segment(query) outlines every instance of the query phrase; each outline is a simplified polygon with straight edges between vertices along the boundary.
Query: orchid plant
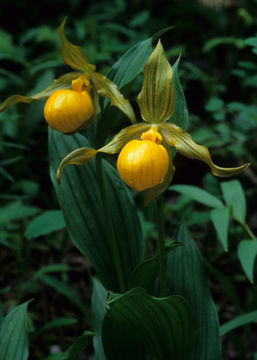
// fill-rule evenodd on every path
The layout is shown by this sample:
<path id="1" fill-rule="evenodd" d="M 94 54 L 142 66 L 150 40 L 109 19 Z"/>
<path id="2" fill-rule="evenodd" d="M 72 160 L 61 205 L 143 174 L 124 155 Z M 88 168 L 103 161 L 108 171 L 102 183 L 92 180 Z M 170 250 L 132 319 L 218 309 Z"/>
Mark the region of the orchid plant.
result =
<path id="1" fill-rule="evenodd" d="M 173 240 L 166 240 L 163 204 L 163 193 L 171 183 L 175 170 L 173 161 L 176 151 L 189 158 L 204 161 L 215 176 L 224 177 L 237 175 L 248 167 L 249 163 L 237 167 L 225 168 L 213 164 L 208 148 L 196 143 L 186 129 L 187 108 L 177 72 L 178 61 L 172 68 L 167 60 L 160 39 L 152 52 L 152 39 L 143 42 L 133 48 L 120 59 L 111 74 L 118 73 L 120 77 L 133 69 L 135 78 L 143 68 L 143 83 L 137 99 L 141 117 L 138 123 L 131 103 L 122 95 L 117 85 L 107 77 L 95 71 L 95 66 L 90 64 L 83 50 L 69 41 L 64 34 L 65 19 L 57 31 L 62 42 L 61 54 L 66 64 L 76 71 L 62 76 L 53 82 L 46 90 L 29 97 L 14 94 L 1 104 L 0 112 L 19 102 L 28 103 L 54 95 L 53 101 L 45 113 L 50 120 L 53 112 L 57 131 L 49 128 L 50 173 L 71 239 L 92 265 L 97 275 L 93 280 L 92 313 L 92 332 L 84 332 L 82 339 L 92 335 L 96 359 L 151 359 L 175 359 L 216 360 L 221 359 L 221 349 L 218 318 L 205 278 L 204 267 L 199 251 L 186 227 L 183 223 Z M 155 255 L 145 258 L 146 245 L 143 237 L 136 204 L 129 187 L 143 193 L 145 206 L 154 206 L 156 211 L 158 238 Z M 127 117 L 131 124 L 118 132 L 111 141 L 94 150 L 90 133 L 82 130 L 95 126 L 100 120 L 116 122 L 114 117 L 106 119 L 106 108 L 111 104 Z M 75 117 L 72 109 L 78 110 L 82 91 L 86 92 L 87 101 L 83 106 L 90 102 L 90 111 L 86 121 L 81 121 L 73 128 L 68 125 Z M 77 341 L 60 359 L 76 359 L 82 342 Z M 104 158 L 105 154 L 118 154 L 117 170 Z M 100 104 L 99 95 L 109 99 L 111 103 Z M 56 91 L 67 89 L 71 92 L 61 92 L 61 101 L 57 96 Z M 68 165 L 84 165 L 79 167 L 71 166 L 62 171 Z M 127 77 L 127 84 L 133 79 Z M 72 101 L 67 100 L 71 93 Z"/>

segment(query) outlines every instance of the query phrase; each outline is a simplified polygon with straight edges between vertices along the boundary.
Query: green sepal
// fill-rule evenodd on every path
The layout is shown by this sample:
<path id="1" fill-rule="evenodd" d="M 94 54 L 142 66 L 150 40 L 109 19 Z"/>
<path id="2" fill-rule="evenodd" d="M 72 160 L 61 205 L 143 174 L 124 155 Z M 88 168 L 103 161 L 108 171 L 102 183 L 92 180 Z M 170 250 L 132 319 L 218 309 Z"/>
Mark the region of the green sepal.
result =
<path id="1" fill-rule="evenodd" d="M 71 88 L 72 80 L 73 80 L 80 76 L 82 74 L 79 72 L 71 72 L 73 73 L 68 73 L 60 77 L 52 82 L 47 88 L 42 91 L 31 96 L 13 95 L 5 100 L 0 106 L 0 112 L 4 111 L 10 107 L 18 103 L 31 103 L 38 100 L 44 99 L 48 97 L 55 91 L 59 89 L 66 89 Z"/>
<path id="2" fill-rule="evenodd" d="M 139 123 L 127 127 L 122 129 L 119 133 L 115 135 L 113 139 L 106 145 L 99 149 L 97 150 L 100 152 L 106 153 L 113 154 L 119 153 L 121 150 L 125 145 L 125 144 L 134 139 L 140 138 L 140 135 L 144 132 L 150 129 L 150 124 L 143 123 Z"/>
<path id="3" fill-rule="evenodd" d="M 99 73 L 95 72 L 93 72 L 90 77 L 90 79 L 94 85 L 95 88 L 98 94 L 110 100 L 110 104 L 120 109 L 130 120 L 132 124 L 136 123 L 136 119 L 134 111 L 129 101 L 126 99 L 124 97 L 120 92 L 118 86 L 110 80 L 105 76 Z"/>
<path id="4" fill-rule="evenodd" d="M 84 147 L 77 149 L 68 154 L 61 162 L 56 175 L 57 180 L 60 184 L 60 181 L 61 173 L 64 167 L 71 164 L 77 165 L 81 165 L 85 164 L 89 162 L 94 158 L 98 151 L 94 149 L 85 147 Z"/>
<path id="5" fill-rule="evenodd" d="M 64 61 L 67 64 L 74 69 L 82 71 L 87 75 L 91 74 L 95 69 L 94 65 L 89 64 L 87 57 L 84 52 L 81 48 L 77 46 L 72 44 L 66 37 L 64 33 L 64 28 L 67 20 L 67 16 L 65 18 L 60 25 L 57 30 L 57 34 L 58 34 L 62 42 L 61 50 L 61 54 Z"/>
<path id="6" fill-rule="evenodd" d="M 169 123 L 159 125 L 159 129 L 165 141 L 170 147 L 174 146 L 179 153 L 191 159 L 195 159 L 200 160 L 206 163 L 210 168 L 213 175 L 220 177 L 227 177 L 236 175 L 240 173 L 248 167 L 249 167 L 250 163 L 247 163 L 241 166 L 232 168 L 223 168 L 216 165 L 212 162 L 209 151 L 207 148 L 194 142 L 194 141 L 190 134 L 189 134 L 176 125 Z"/>
<path id="7" fill-rule="evenodd" d="M 143 71 L 144 77 L 142 89 L 137 99 L 138 104 L 140 108 L 141 115 L 144 120 L 151 123 L 161 123 L 167 121 L 171 116 L 174 110 L 174 94 L 172 78 L 173 78 L 173 71 L 164 53 L 160 40 L 152 53 Z"/>
<path id="8" fill-rule="evenodd" d="M 172 162 L 172 156 L 171 158 L 170 148 L 163 144 L 163 145 L 166 149 L 169 156 L 169 166 L 168 171 L 163 182 L 163 183 L 157 185 L 151 188 L 147 189 L 142 192 L 143 193 L 144 201 L 144 205 L 147 206 L 154 198 L 158 197 L 161 193 L 165 191 L 170 184 L 174 176 L 175 172 L 175 168 Z"/>

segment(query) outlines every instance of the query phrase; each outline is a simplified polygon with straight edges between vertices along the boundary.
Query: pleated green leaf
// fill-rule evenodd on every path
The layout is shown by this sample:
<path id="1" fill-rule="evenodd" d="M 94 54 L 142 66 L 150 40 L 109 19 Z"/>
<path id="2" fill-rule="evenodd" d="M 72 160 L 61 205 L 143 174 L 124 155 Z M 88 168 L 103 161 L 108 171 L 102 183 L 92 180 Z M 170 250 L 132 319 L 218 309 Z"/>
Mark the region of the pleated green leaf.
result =
<path id="1" fill-rule="evenodd" d="M 138 104 L 140 108 L 141 115 L 144 120 L 151 123 L 160 123 L 168 120 L 171 116 L 174 110 L 174 95 L 172 78 L 173 76 L 173 71 L 164 53 L 164 50 L 159 39 L 158 44 L 152 53 L 143 71 L 144 77 L 142 89 L 137 99 Z"/>
<path id="2" fill-rule="evenodd" d="M 240 222 L 244 222 L 246 217 L 246 201 L 244 192 L 242 187 L 239 181 L 237 180 L 230 180 L 232 181 L 223 182 L 219 185 L 221 185 L 222 192 L 227 205 L 231 206 L 232 214 L 233 217 Z"/>
<path id="3" fill-rule="evenodd" d="M 196 340 L 190 360 L 221 360 L 221 347 L 219 329 L 219 323 L 216 309 L 211 296 L 207 283 L 204 265 L 199 251 L 193 239 L 187 229 L 185 225 L 181 225 L 176 240 L 185 244 L 168 255 L 167 269 L 168 285 L 171 293 L 175 293 L 183 296 L 189 301 L 194 317 L 196 324 Z"/>
<path id="4" fill-rule="evenodd" d="M 251 240 L 244 240 L 239 243 L 237 252 L 239 260 L 246 275 L 252 284 L 254 281 L 254 268 L 255 262 L 257 255 L 257 239 L 253 239 Z"/>
<path id="5" fill-rule="evenodd" d="M 142 287 L 147 290 L 148 293 L 153 294 L 154 290 L 154 286 L 160 269 L 160 262 L 159 251 L 157 250 L 154 256 L 142 261 L 134 270 L 131 275 L 129 283 L 129 289 L 137 286 Z M 165 243 L 166 253 L 168 253 L 173 250 L 182 245 L 182 244 L 175 241 L 170 241 Z"/>
<path id="6" fill-rule="evenodd" d="M 142 41 L 135 45 L 131 48 L 123 55 L 119 59 L 112 67 L 108 74 L 108 78 L 110 79 L 121 88 L 122 88 L 129 83 L 135 79 L 135 77 L 141 73 L 146 62 L 152 51 L 152 38 L 145 39 L 147 40 Z"/>
<path id="7" fill-rule="evenodd" d="M 94 159 L 89 163 L 83 166 L 70 166 L 66 168 L 62 175 L 61 184 L 57 184 L 55 175 L 61 161 L 68 153 L 75 149 L 89 145 L 86 139 L 79 134 L 71 136 L 66 135 L 50 130 L 49 137 L 50 165 L 51 176 L 64 217 L 70 237 L 85 257 L 90 261 L 106 289 L 116 291 L 120 291 L 117 271 L 115 266 L 114 255 L 112 249 L 112 241 L 106 225 L 104 212 L 96 172 L 96 164 Z M 139 221 L 135 205 L 132 197 L 129 191 L 118 175 L 116 170 L 106 161 L 103 161 L 103 177 L 105 181 L 106 195 L 114 229 L 114 233 L 120 261 L 122 274 L 125 282 L 125 286 L 127 286 L 129 277 L 132 271 L 139 262 L 143 259 L 144 249 L 144 245 Z"/>
<path id="8" fill-rule="evenodd" d="M 103 348 L 102 339 L 102 325 L 106 311 L 107 292 L 99 280 L 93 277 L 93 290 L 91 308 L 91 321 L 93 330 L 96 335 L 93 339 L 93 344 L 95 352 L 96 358 L 98 360 L 106 360 Z"/>
<path id="9" fill-rule="evenodd" d="M 189 359 L 194 338 L 192 316 L 187 302 L 183 297 L 175 295 L 163 298 L 158 298 L 150 296 L 143 288 L 137 287 L 122 295 L 114 294 L 114 297 L 108 301 L 107 310 L 104 320 L 102 331 L 104 348 L 107 360 L 132 360 L 143 359 L 146 352 L 154 355 L 159 360 L 184 360 Z"/>
<path id="10" fill-rule="evenodd" d="M 171 118 L 168 120 L 179 126 L 183 129 L 187 129 L 188 123 L 188 111 L 186 101 L 182 87 L 179 79 L 178 72 L 178 68 L 180 60 L 180 57 L 173 66 L 172 68 L 173 72 L 173 76 L 174 98 L 175 103 L 174 107 L 174 111 Z"/>
<path id="11" fill-rule="evenodd" d="M 228 227 L 229 223 L 230 211 L 228 207 L 221 207 L 223 208 L 218 208 L 211 211 L 210 216 L 216 231 L 219 239 L 225 251 L 228 251 Z"/>
<path id="12" fill-rule="evenodd" d="M 0 360 L 24 360 L 28 359 L 29 353 L 28 331 L 27 324 L 27 307 L 30 301 L 28 301 L 14 308 L 13 308 L 0 324 Z"/>

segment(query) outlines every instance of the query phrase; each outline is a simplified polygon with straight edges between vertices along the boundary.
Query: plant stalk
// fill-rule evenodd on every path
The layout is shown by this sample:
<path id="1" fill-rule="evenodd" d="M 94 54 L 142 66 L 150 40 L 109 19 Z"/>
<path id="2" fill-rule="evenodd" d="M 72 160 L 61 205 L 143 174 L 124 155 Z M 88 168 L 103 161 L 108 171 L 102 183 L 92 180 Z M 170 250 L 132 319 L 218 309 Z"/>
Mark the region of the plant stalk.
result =
<path id="1" fill-rule="evenodd" d="M 163 297 L 167 296 L 167 286 L 166 265 L 166 253 L 165 248 L 164 227 L 164 208 L 163 195 L 162 193 L 156 201 L 157 225 L 158 223 L 158 245 L 160 264 L 160 296 Z"/>
<path id="2" fill-rule="evenodd" d="M 102 159 L 102 155 L 98 154 L 96 157 L 96 162 L 97 174 L 99 185 L 100 191 L 103 207 L 105 219 L 107 227 L 108 234 L 110 241 L 113 258 L 114 263 L 116 268 L 118 278 L 119 286 L 121 292 L 125 292 L 126 289 L 124 277 L 119 250 L 117 240 L 114 231 L 113 224 L 110 212 L 108 201 L 106 195 L 104 180 L 103 174 Z"/>
<path id="3" fill-rule="evenodd" d="M 255 240 L 256 238 L 256 237 L 251 230 L 248 225 L 244 222 L 240 222 L 243 227 L 247 233 L 249 235 L 251 239 Z"/>

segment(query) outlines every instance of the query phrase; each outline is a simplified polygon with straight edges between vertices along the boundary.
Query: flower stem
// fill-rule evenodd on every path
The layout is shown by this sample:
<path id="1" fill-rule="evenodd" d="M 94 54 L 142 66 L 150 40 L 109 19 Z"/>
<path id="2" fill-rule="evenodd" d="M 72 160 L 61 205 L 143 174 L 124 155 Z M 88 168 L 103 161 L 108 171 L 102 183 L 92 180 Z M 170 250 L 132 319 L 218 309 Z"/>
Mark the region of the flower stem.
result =
<path id="1" fill-rule="evenodd" d="M 109 208 L 108 200 L 107 200 L 104 181 L 103 173 L 102 160 L 102 155 L 98 154 L 96 158 L 96 162 L 97 174 L 102 201 L 105 219 L 111 247 L 113 258 L 117 273 L 119 285 L 120 292 L 125 292 L 125 283 L 123 271 L 121 262 L 121 258 L 119 252 L 119 248 L 117 243 L 117 239 L 114 232 L 113 224 Z"/>
<path id="2" fill-rule="evenodd" d="M 247 233 L 250 237 L 251 239 L 255 240 L 256 238 L 256 237 L 251 230 L 248 225 L 244 222 L 240 222 L 240 223 L 243 227 Z"/>
<path id="3" fill-rule="evenodd" d="M 167 296 L 167 287 L 166 266 L 166 254 L 165 249 L 164 228 L 164 211 L 163 196 L 162 193 L 156 201 L 157 225 L 158 223 L 158 245 L 160 264 L 160 296 L 163 297 Z"/>

